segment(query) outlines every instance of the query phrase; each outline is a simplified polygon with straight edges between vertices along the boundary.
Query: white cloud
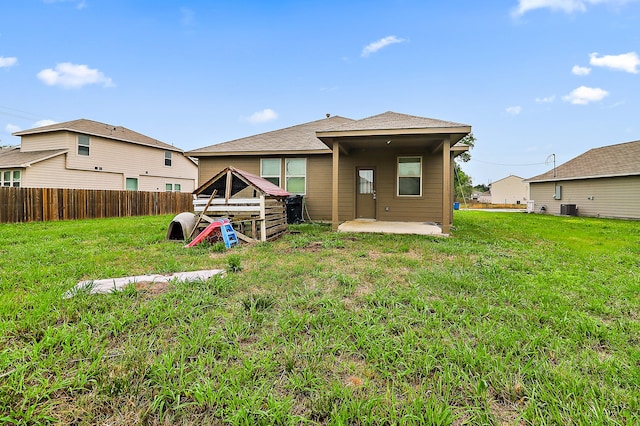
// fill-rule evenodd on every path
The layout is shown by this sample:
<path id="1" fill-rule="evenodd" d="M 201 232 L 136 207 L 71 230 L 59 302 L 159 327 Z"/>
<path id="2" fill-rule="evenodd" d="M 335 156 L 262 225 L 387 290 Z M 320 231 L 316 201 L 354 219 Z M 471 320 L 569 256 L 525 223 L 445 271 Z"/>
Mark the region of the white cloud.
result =
<path id="1" fill-rule="evenodd" d="M 269 108 L 265 109 L 254 113 L 249 117 L 244 120 L 252 124 L 260 124 L 272 121 L 278 118 L 278 114 L 273 110 Z"/>
<path id="2" fill-rule="evenodd" d="M 522 107 L 520 106 L 511 106 L 506 108 L 506 112 L 511 115 L 519 115 L 522 111 Z"/>
<path id="3" fill-rule="evenodd" d="M 543 104 L 544 103 L 551 103 L 555 101 L 555 95 L 551 95 L 551 96 L 539 98 L 536 98 L 535 101 L 537 103 Z"/>
<path id="4" fill-rule="evenodd" d="M 85 0 L 43 0 L 44 3 L 52 4 L 53 3 L 64 3 L 68 2 L 75 3 L 76 5 L 76 9 L 80 10 L 84 9 L 87 5 Z"/>
<path id="5" fill-rule="evenodd" d="M 583 76 L 587 75 L 591 72 L 591 68 L 578 66 L 579 65 L 575 65 L 572 69 L 572 73 L 575 75 Z"/>
<path id="6" fill-rule="evenodd" d="M 598 53 L 590 53 L 590 64 L 594 66 L 600 66 L 636 74 L 638 73 L 638 68 L 640 65 L 640 58 L 636 52 L 630 52 L 625 54 L 615 55 L 605 55 L 598 58 Z"/>
<path id="7" fill-rule="evenodd" d="M 603 4 L 622 5 L 636 0 L 518 0 L 518 6 L 512 10 L 512 15 L 517 17 L 523 15 L 528 12 L 533 10 L 546 8 L 555 11 L 561 11 L 567 13 L 582 12 L 586 12 L 588 6 L 599 4 Z"/>
<path id="8" fill-rule="evenodd" d="M 86 65 L 79 65 L 66 62 L 57 64 L 55 69 L 48 68 L 39 72 L 36 76 L 44 83 L 51 86 L 58 85 L 67 88 L 79 88 L 86 85 L 93 84 L 100 84 L 104 87 L 113 87 L 114 85 L 111 78 L 106 77 L 102 72 L 96 69 L 91 69 Z"/>
<path id="9" fill-rule="evenodd" d="M 10 134 L 23 130 L 18 126 L 10 123 L 5 126 L 5 131 Z"/>
<path id="10" fill-rule="evenodd" d="M 596 102 L 600 101 L 610 94 L 606 91 L 599 88 L 592 88 L 584 86 L 580 86 L 572 91 L 569 95 L 564 96 L 562 99 L 573 104 L 578 105 L 586 105 L 592 102 Z"/>
<path id="11" fill-rule="evenodd" d="M 392 44 L 405 42 L 407 40 L 399 38 L 394 35 L 388 36 L 376 41 L 371 43 L 365 46 L 361 54 L 362 57 L 367 57 L 371 54 L 376 52 L 381 49 L 387 46 Z"/>
<path id="12" fill-rule="evenodd" d="M 7 68 L 14 66 L 17 62 L 17 58 L 15 57 L 4 57 L 0 56 L 0 68 L 6 67 Z"/>
<path id="13" fill-rule="evenodd" d="M 46 119 L 42 120 L 40 120 L 35 123 L 34 122 L 34 127 L 41 127 L 50 125 L 58 123 L 57 122 L 57 121 Z"/>

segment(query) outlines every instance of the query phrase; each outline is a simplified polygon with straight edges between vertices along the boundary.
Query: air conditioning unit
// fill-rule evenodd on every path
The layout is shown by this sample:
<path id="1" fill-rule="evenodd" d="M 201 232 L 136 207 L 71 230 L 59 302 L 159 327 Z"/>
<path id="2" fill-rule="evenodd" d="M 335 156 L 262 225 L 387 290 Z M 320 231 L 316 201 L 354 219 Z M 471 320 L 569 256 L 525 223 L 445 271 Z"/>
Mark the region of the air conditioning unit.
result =
<path id="1" fill-rule="evenodd" d="M 577 216 L 577 209 L 578 211 L 576 204 L 561 204 L 561 208 L 560 211 L 561 215 L 576 216 Z"/>

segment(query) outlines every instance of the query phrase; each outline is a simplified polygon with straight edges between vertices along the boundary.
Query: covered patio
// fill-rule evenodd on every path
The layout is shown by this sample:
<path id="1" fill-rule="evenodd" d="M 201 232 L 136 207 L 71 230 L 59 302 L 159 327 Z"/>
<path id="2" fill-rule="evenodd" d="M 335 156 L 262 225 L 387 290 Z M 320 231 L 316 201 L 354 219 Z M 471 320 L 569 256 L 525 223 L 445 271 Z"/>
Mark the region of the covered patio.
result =
<path id="1" fill-rule="evenodd" d="M 471 126 L 459 123 L 390 112 L 347 123 L 321 131 L 316 132 L 317 137 L 332 151 L 331 202 L 333 230 L 356 229 L 360 232 L 380 232 L 413 233 L 435 235 L 449 233 L 453 220 L 453 185 L 454 157 L 468 151 L 469 146 L 457 143 L 471 132 Z M 357 219 L 374 219 L 367 223 Z M 352 223 L 340 226 L 345 220 Z M 440 224 L 435 229 L 433 223 Z M 394 226 L 387 225 L 397 222 Z"/>

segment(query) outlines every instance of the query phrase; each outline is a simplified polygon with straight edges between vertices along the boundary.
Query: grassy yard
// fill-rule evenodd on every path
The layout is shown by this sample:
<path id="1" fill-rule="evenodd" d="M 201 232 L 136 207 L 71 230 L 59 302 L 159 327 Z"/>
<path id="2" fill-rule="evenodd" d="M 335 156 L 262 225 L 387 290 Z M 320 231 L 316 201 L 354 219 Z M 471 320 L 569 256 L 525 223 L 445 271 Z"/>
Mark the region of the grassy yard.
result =
<path id="1" fill-rule="evenodd" d="M 159 217 L 0 225 L 0 423 L 7 424 L 286 424 L 492 424 L 640 424 L 640 222 L 473 211 L 455 211 L 456 229 L 450 239 L 419 236 L 337 234 L 320 225 L 299 225 L 279 241 L 237 247 L 221 253 L 211 246 L 188 249 L 163 239 L 171 217 Z M 81 294 L 66 300 L 61 296 L 80 280 L 216 268 L 236 269 L 224 278 L 166 287 L 131 289 L 108 295 Z"/>

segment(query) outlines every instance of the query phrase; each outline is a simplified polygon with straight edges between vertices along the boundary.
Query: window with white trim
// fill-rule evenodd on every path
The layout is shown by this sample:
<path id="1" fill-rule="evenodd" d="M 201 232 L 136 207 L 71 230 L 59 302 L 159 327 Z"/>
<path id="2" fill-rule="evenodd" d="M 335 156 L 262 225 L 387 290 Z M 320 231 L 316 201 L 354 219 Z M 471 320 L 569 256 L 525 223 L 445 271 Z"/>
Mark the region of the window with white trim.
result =
<path id="1" fill-rule="evenodd" d="M 174 183 L 174 191 L 177 192 L 181 192 L 181 184 L 176 183 L 175 185 Z"/>
<path id="2" fill-rule="evenodd" d="M 0 187 L 20 187 L 21 174 L 21 170 L 5 170 L 0 173 Z"/>
<path id="3" fill-rule="evenodd" d="M 172 192 L 173 190 L 173 184 L 169 183 L 166 183 L 165 188 L 167 192 Z"/>
<path id="4" fill-rule="evenodd" d="M 164 151 L 164 165 L 168 167 L 171 167 L 172 165 L 172 152 L 170 151 Z"/>
<path id="5" fill-rule="evenodd" d="M 422 196 L 422 157 L 416 156 L 412 157 L 398 157 L 397 162 L 397 196 Z"/>
<path id="6" fill-rule="evenodd" d="M 78 137 L 78 152 L 77 150 L 78 155 L 85 156 L 89 156 L 90 152 L 90 137 L 87 135 L 79 134 Z"/>
<path id="7" fill-rule="evenodd" d="M 261 163 L 260 176 L 265 179 L 278 186 L 280 186 L 281 170 L 281 158 L 262 158 Z"/>
<path id="8" fill-rule="evenodd" d="M 181 190 L 181 184 L 177 183 L 174 184 L 170 183 L 166 183 L 165 186 L 166 192 L 180 192 Z"/>
<path id="9" fill-rule="evenodd" d="M 285 183 L 286 185 L 285 190 L 294 195 L 304 195 L 306 192 L 306 158 L 287 158 L 285 161 Z"/>

